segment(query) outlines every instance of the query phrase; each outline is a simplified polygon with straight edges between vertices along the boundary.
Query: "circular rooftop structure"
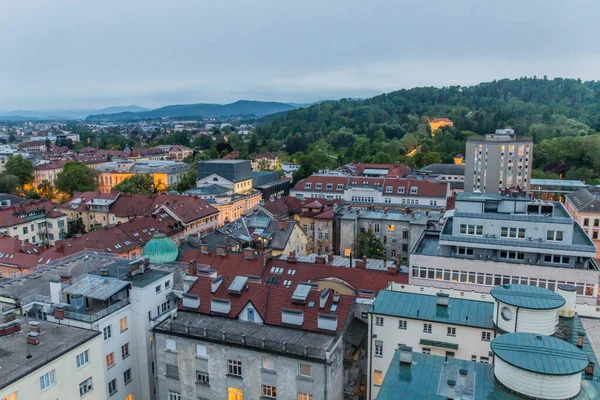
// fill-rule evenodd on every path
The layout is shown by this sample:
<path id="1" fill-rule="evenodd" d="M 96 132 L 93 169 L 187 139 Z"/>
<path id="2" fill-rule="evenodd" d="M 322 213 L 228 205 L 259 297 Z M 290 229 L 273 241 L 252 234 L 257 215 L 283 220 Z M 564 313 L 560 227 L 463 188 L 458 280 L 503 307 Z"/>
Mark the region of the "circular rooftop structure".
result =
<path id="1" fill-rule="evenodd" d="M 175 242 L 168 238 L 165 234 L 160 233 L 154 235 L 154 237 L 147 243 L 143 249 L 142 254 L 143 257 L 148 257 L 151 263 L 158 263 L 171 262 L 176 260 L 178 256 L 178 248 Z"/>
<path id="2" fill-rule="evenodd" d="M 525 308 L 535 310 L 549 310 L 561 308 L 565 303 L 565 299 L 559 294 L 553 291 L 541 287 L 517 284 L 509 284 L 495 287 L 491 290 L 491 295 L 500 302 L 506 304 L 521 308 Z"/>
<path id="3" fill-rule="evenodd" d="M 548 399 L 564 399 L 576 397 L 581 388 L 581 372 L 589 365 L 588 356 L 575 346 L 565 341 L 553 337 L 528 333 L 511 333 L 499 336 L 492 341 L 491 348 L 495 356 L 494 375 L 502 384 L 512 390 L 529 397 Z"/>

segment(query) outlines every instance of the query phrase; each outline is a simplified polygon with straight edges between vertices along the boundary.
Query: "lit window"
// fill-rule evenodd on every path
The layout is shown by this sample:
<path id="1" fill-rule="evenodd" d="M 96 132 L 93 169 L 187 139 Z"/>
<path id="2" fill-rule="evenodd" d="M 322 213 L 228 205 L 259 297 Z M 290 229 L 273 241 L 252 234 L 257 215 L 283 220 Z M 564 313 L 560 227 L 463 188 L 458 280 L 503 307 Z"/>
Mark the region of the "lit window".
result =
<path id="1" fill-rule="evenodd" d="M 313 398 L 312 394 L 310 394 L 302 392 L 298 392 L 298 400 L 312 400 Z"/>
<path id="2" fill-rule="evenodd" d="M 120 331 L 122 332 L 128 329 L 127 326 L 127 317 L 125 316 L 126 317 L 122 317 L 119 322 L 120 327 Z"/>
<path id="3" fill-rule="evenodd" d="M 344 253 L 345 256 L 348 257 L 351 255 L 351 248 L 345 248 Z"/>
<path id="4" fill-rule="evenodd" d="M 106 355 L 106 368 L 109 368 L 115 365 L 114 354 L 114 352 L 109 353 L 111 354 Z"/>
<path id="5" fill-rule="evenodd" d="M 277 396 L 276 386 L 266 385 L 262 384 L 262 396 L 264 396 L 270 398 L 276 398 Z"/>
<path id="6" fill-rule="evenodd" d="M 379 386 L 382 384 L 383 378 L 383 374 L 381 370 L 374 370 L 374 385 Z"/>
<path id="7" fill-rule="evenodd" d="M 394 231 L 395 227 L 393 224 L 389 224 L 391 225 L 388 225 L 388 231 Z"/>
<path id="8" fill-rule="evenodd" d="M 228 400 L 243 400 L 243 393 L 241 389 L 234 388 L 230 387 L 228 387 Z M 173 399 L 176 400 L 181 400 L 179 399 Z"/>
<path id="9" fill-rule="evenodd" d="M 12 393 L 7 396 L 2 399 L 4 400 L 17 400 L 17 392 L 14 392 Z"/>
<path id="10" fill-rule="evenodd" d="M 274 370 L 274 358 L 272 357 L 263 356 L 262 359 L 263 365 L 263 369 L 272 370 Z"/>

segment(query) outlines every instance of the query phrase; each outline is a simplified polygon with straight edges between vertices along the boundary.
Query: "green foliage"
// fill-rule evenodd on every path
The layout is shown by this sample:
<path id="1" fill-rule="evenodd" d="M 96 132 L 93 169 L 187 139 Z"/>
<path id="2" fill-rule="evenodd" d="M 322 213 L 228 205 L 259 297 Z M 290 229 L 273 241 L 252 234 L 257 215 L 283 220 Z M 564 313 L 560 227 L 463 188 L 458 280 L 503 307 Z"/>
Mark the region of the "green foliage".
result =
<path id="1" fill-rule="evenodd" d="M 152 194 L 157 192 L 154 181 L 153 177 L 149 174 L 135 174 L 125 179 L 120 183 L 114 187 L 114 191 L 127 193 L 134 194 Z"/>
<path id="2" fill-rule="evenodd" d="M 97 172 L 81 163 L 72 161 L 68 161 L 64 166 L 62 172 L 58 174 L 55 183 L 56 188 L 61 191 L 71 195 L 75 192 L 94 191 L 97 187 L 96 178 Z"/>
<path id="3" fill-rule="evenodd" d="M 10 174 L 6 172 L 0 173 L 0 193 L 4 193 L 17 194 L 17 188 L 20 184 L 18 177 Z"/>
<path id="4" fill-rule="evenodd" d="M 13 175 L 17 177 L 21 186 L 28 183 L 32 182 L 34 178 L 34 167 L 32 163 L 21 155 L 15 156 L 10 156 L 7 161 L 5 165 L 5 169 L 8 174 Z"/>
<path id="5" fill-rule="evenodd" d="M 353 256 L 356 258 L 360 258 L 364 256 L 368 258 L 382 258 L 384 254 L 383 244 L 379 238 L 375 236 L 371 229 L 364 232 L 359 233 L 355 242 L 354 247 L 354 252 Z"/>
<path id="6" fill-rule="evenodd" d="M 57 196 L 57 194 L 55 189 L 51 182 L 47 180 L 43 180 L 37 187 L 37 193 L 38 191 L 40 197 L 45 198 L 49 200 L 54 200 Z"/>
<path id="7" fill-rule="evenodd" d="M 79 234 L 85 234 L 86 232 L 85 226 L 81 217 L 80 217 L 76 219 L 68 222 L 68 231 L 65 238 L 69 238 Z"/>

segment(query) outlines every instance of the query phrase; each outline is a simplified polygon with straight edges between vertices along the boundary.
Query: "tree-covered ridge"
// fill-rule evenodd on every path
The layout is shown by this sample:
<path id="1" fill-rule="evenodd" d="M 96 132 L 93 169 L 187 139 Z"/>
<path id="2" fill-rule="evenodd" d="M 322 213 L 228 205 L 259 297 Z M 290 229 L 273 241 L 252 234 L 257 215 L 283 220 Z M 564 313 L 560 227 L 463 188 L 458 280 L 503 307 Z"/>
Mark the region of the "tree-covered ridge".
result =
<path id="1" fill-rule="evenodd" d="M 505 79 L 468 87 L 454 86 L 441 88 L 427 87 L 401 90 L 363 100 L 328 101 L 266 118 L 256 131 L 260 146 L 268 148 L 283 143 L 288 154 L 322 152 L 342 162 L 405 162 L 418 167 L 426 162 L 425 157 L 451 163 L 455 154 L 464 152 L 467 137 L 474 134 L 485 134 L 510 126 L 521 136 L 532 136 L 536 144 L 535 157 L 536 176 L 557 174 L 577 179 L 597 180 L 600 175 L 600 167 L 586 162 L 595 157 L 584 143 L 596 144 L 600 123 L 600 82 L 558 78 L 535 78 Z M 448 117 L 455 125 L 431 134 L 427 121 L 437 117 Z M 560 141 L 553 138 L 570 138 L 571 147 L 557 152 L 555 147 L 565 145 Z"/>

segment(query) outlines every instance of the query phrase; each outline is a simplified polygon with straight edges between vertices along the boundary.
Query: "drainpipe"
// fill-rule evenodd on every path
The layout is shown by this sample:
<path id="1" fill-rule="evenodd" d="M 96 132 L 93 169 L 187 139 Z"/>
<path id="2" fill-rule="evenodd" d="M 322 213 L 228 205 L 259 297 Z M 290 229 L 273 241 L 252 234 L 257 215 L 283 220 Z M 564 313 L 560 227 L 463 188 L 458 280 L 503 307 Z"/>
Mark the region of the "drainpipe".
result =
<path id="1" fill-rule="evenodd" d="M 324 400 L 327 400 L 327 388 L 328 383 L 327 366 L 327 361 L 325 364 L 325 376 L 324 393 Z M 343 369 L 343 364 L 342 367 Z"/>
<path id="2" fill-rule="evenodd" d="M 369 313 L 370 317 L 368 333 L 369 335 L 369 344 L 367 348 L 368 356 L 367 386 L 367 394 L 366 398 L 369 399 L 371 398 L 371 380 L 372 376 L 371 372 L 372 364 L 372 355 L 371 357 L 372 342 L 373 338 L 372 337 L 373 317 L 373 313 Z"/>

